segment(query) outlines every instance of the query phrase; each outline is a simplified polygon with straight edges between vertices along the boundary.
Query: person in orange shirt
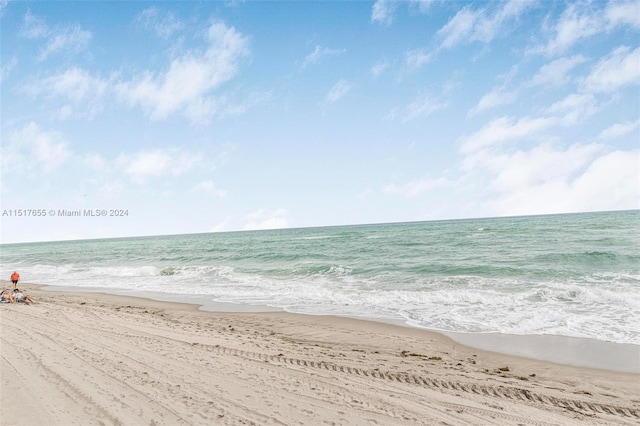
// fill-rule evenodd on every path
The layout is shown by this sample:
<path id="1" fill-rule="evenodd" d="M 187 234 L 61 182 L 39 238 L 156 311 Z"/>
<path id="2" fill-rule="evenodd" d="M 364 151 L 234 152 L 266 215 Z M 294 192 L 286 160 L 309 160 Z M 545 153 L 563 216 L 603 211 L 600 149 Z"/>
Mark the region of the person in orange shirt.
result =
<path id="1" fill-rule="evenodd" d="M 17 288 L 17 284 L 20 279 L 20 274 L 15 271 L 14 271 L 11 276 L 11 280 L 14 286 L 14 290 L 15 289 Z"/>

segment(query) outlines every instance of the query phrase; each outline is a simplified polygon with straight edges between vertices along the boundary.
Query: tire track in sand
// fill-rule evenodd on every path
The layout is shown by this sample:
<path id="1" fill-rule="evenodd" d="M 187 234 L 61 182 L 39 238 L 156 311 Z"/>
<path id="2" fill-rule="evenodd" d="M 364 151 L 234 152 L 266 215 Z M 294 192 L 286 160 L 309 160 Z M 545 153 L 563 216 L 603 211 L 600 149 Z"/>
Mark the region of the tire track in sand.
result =
<path id="1" fill-rule="evenodd" d="M 603 414 L 627 418 L 640 419 L 640 410 L 633 407 L 628 407 L 599 402 L 574 399 L 539 394 L 530 390 L 516 387 L 484 385 L 437 379 L 421 375 L 402 373 L 385 372 L 355 367 L 346 366 L 330 362 L 309 360 L 278 355 L 272 355 L 227 347 L 218 344 L 214 345 L 195 342 L 191 343 L 165 336 L 161 337 L 194 347 L 200 347 L 206 351 L 218 354 L 271 363 L 278 365 L 288 365 L 325 370 L 348 375 L 352 375 L 410 384 L 434 389 L 463 392 L 484 396 L 514 400 L 558 408 L 588 416 L 592 415 Z M 143 336 L 126 333 L 127 338 L 144 338 Z M 159 337 L 140 330 L 131 329 L 137 333 L 147 334 L 152 337 Z"/>
<path id="2" fill-rule="evenodd" d="M 398 373 L 383 372 L 356 367 L 344 366 L 334 363 L 293 358 L 282 355 L 271 355 L 214 345 L 208 345 L 200 343 L 189 343 L 193 346 L 199 346 L 209 351 L 222 355 L 228 355 L 266 362 L 327 370 L 348 375 L 354 375 L 418 385 L 434 389 L 442 389 L 513 400 L 518 400 L 555 407 L 584 414 L 605 414 L 640 419 L 640 410 L 634 408 L 596 402 L 542 395 L 526 389 L 503 386 L 492 386 L 466 383 L 436 379 L 418 375 Z"/>

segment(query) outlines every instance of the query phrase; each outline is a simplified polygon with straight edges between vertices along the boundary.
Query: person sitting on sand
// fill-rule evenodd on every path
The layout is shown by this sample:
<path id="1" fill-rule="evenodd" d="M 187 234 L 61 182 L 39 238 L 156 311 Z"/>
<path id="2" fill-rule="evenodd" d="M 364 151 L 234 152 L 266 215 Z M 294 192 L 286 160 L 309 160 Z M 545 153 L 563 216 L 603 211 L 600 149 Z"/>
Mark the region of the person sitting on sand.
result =
<path id="1" fill-rule="evenodd" d="M 18 288 L 14 289 L 13 296 L 15 300 L 15 302 L 29 304 L 34 303 L 33 299 L 32 299 L 28 296 L 23 294 Z"/>
<path id="2" fill-rule="evenodd" d="M 11 274 L 11 276 L 10 278 L 14 286 L 14 290 L 15 289 L 17 288 L 17 284 L 20 279 L 20 274 L 15 271 Z"/>
<path id="3" fill-rule="evenodd" d="M 0 295 L 0 302 L 3 303 L 15 303 L 15 299 L 12 293 L 8 290 L 3 290 L 1 294 Z"/>

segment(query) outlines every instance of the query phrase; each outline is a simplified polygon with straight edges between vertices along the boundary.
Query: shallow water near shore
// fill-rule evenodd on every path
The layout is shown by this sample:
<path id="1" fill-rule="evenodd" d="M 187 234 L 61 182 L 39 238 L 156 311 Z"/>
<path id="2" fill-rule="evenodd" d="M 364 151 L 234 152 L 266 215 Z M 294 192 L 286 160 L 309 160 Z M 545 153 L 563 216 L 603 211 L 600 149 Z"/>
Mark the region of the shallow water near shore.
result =
<path id="1" fill-rule="evenodd" d="M 640 345 L 640 298 L 640 211 L 558 215 L 298 229 L 3 245 L 0 256 L 3 277 L 18 269 L 24 280 L 54 286 L 68 286 L 112 292 L 124 291 L 164 293 L 170 297 L 198 297 L 209 301 L 271 307 L 297 313 L 345 315 L 387 321 L 403 321 L 415 326 L 449 332 L 580 337 L 608 342 Z"/>

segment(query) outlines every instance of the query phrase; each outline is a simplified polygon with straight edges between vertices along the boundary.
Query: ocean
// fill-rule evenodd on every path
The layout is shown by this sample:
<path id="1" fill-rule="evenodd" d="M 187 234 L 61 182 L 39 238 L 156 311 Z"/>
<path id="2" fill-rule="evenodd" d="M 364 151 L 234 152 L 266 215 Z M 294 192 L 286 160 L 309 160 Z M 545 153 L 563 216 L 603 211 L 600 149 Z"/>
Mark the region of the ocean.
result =
<path id="1" fill-rule="evenodd" d="M 520 217 L 459 220 L 163 236 L 1 245 L 0 250 L 0 274 L 8 280 L 13 269 L 21 272 L 22 281 L 102 291 L 158 292 L 170 295 L 196 295 L 214 301 L 274 307 L 297 313 L 346 315 L 381 320 L 401 320 L 413 326 L 442 331 L 528 335 L 543 334 L 590 338 L 610 342 L 640 344 L 640 211 L 627 211 Z"/>

